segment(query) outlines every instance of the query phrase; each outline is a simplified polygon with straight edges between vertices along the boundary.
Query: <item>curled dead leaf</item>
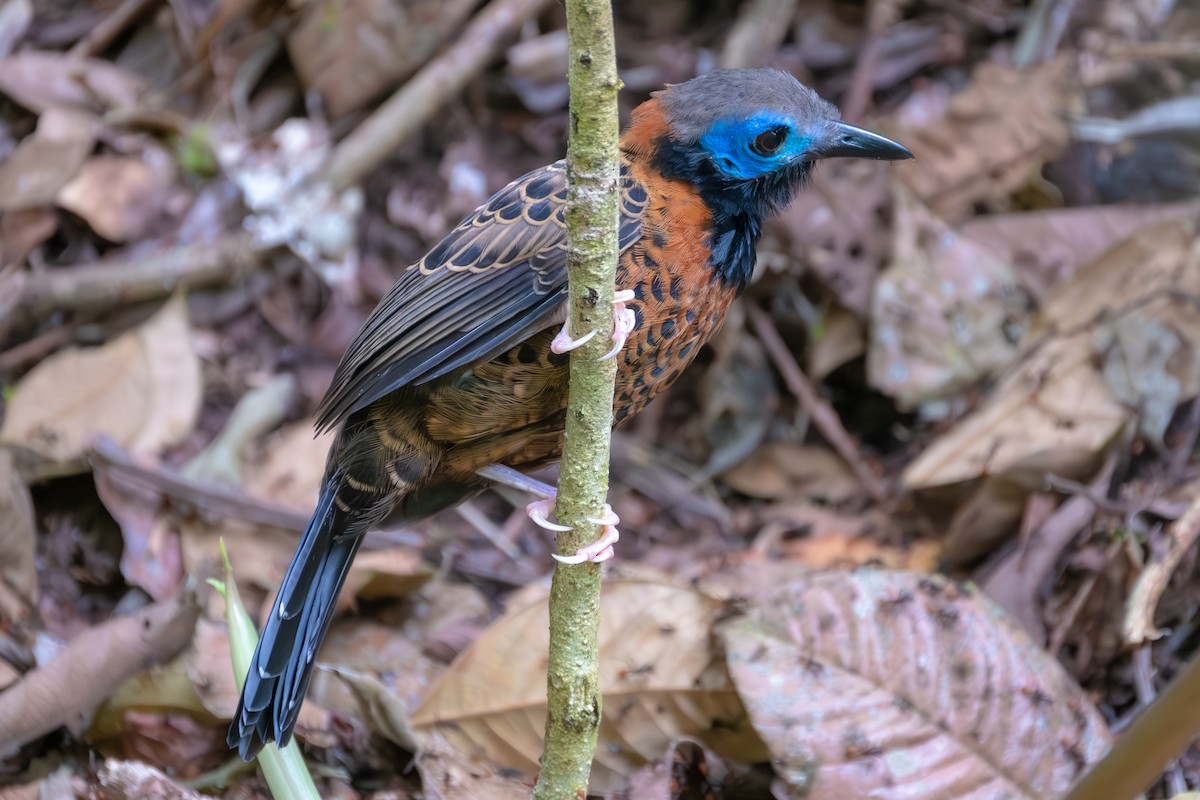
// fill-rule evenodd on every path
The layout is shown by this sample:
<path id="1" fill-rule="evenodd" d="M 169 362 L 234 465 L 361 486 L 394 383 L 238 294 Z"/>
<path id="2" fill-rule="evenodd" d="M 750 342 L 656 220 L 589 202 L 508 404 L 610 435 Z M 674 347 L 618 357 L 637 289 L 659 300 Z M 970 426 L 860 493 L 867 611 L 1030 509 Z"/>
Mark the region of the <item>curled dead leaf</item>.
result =
<path id="1" fill-rule="evenodd" d="M 1062 152 L 1071 137 L 1065 111 L 1080 106 L 1079 91 L 1070 60 L 1064 57 L 1024 70 L 995 63 L 982 63 L 975 71 L 967 87 L 952 98 L 943 117 L 923 128 L 890 130 L 916 157 L 896 173 L 938 216 L 954 221 L 968 214 L 976 204 L 1007 207 L 1009 195 L 1037 175 L 1042 165 Z"/>
<path id="2" fill-rule="evenodd" d="M 718 629 L 727 649 L 730 672 L 756 726 L 772 751 L 776 771 L 792 790 L 811 800 L 841 800 L 851 797 L 963 800 L 1002 797 L 1033 799 L 1060 796 L 1087 766 L 1100 759 L 1110 738 L 1101 717 L 1059 664 L 1031 641 L 982 595 L 937 577 L 869 570 L 821 573 L 789 582 Z"/>
<path id="3" fill-rule="evenodd" d="M 746 728 L 743 711 L 711 646 L 708 632 L 723 604 L 702 592 L 651 580 L 617 580 L 603 584 L 600 625 L 600 687 L 606 707 L 590 784 L 594 792 L 617 791 L 640 766 L 661 756 L 673 739 L 691 735 L 720 753 L 752 762 L 762 757 L 761 742 Z M 548 614 L 545 598 L 508 612 L 466 650 L 428 694 L 412 720 L 422 750 L 445 743 L 460 754 L 477 754 L 493 765 L 534 775 L 541 752 L 544 719 Z"/>

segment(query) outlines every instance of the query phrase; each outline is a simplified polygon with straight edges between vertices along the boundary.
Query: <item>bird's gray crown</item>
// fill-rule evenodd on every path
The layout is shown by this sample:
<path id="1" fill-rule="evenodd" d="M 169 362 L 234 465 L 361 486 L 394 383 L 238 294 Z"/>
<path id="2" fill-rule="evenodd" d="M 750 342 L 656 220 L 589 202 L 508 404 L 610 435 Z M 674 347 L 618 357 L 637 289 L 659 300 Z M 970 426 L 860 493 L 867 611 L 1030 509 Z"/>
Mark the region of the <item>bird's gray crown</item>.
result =
<path id="1" fill-rule="evenodd" d="M 672 139 L 688 144 L 695 144 L 717 120 L 733 116 L 746 118 L 763 111 L 778 111 L 792 116 L 802 129 L 820 121 L 841 119 L 838 109 L 788 73 L 774 68 L 745 68 L 717 70 L 669 87 L 654 94 L 663 106 L 672 129 Z"/>

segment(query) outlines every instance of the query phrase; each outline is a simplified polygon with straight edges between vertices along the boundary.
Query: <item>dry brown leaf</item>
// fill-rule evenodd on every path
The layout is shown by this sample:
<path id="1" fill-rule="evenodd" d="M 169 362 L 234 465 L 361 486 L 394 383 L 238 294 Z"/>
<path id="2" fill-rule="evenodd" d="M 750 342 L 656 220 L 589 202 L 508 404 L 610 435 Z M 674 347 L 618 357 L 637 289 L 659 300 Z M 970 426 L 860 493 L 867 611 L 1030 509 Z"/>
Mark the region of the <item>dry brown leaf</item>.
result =
<path id="1" fill-rule="evenodd" d="M 1021 284 L 1040 300 L 1055 287 L 1072 278 L 1079 269 L 1097 260 L 1107 250 L 1148 225 L 1168 219 L 1194 217 L 1200 210 L 1200 203 L 1180 203 L 1155 206 L 1105 206 L 1025 213 L 976 216 L 964 223 L 960 230 L 961 236 L 974 239 L 1012 267 Z"/>
<path id="2" fill-rule="evenodd" d="M 902 410 L 910 410 L 930 400 L 942 398 L 976 382 L 1008 364 L 1017 354 L 1017 344 L 1028 317 L 1028 299 L 1006 263 L 972 240 L 958 235 L 904 190 L 896 192 L 894 240 L 891 261 L 876 281 L 872 302 L 867 367 L 869 383 L 894 399 Z"/>
<path id="3" fill-rule="evenodd" d="M 252 459 L 253 464 L 245 469 L 244 491 L 251 496 L 309 514 L 316 506 L 327 454 L 335 435 L 331 432 L 315 435 L 313 420 L 303 420 L 283 427 L 277 434 L 264 440 L 260 455 Z"/>
<path id="4" fill-rule="evenodd" d="M 103 155 L 89 159 L 78 172 L 77 176 L 63 187 L 56 197 L 57 204 L 81 217 L 95 233 L 110 241 L 120 243 L 142 238 L 162 221 L 170 188 L 170 177 L 156 170 L 139 158 Z"/>
<path id="5" fill-rule="evenodd" d="M 792 581 L 718 629 L 727 648 L 730 671 L 760 733 L 771 747 L 776 771 L 796 795 L 813 800 L 841 800 L 852 797 L 970 800 L 1000 797 L 1039 799 L 1063 794 L 1084 768 L 1102 756 L 1110 741 L 1101 716 L 1056 661 L 1033 643 L 982 596 L 937 577 L 861 569 L 852 573 L 823 573 Z"/>
<path id="6" fill-rule="evenodd" d="M 509 766 L 500 767 L 489 761 L 486 753 L 474 751 L 463 752 L 459 748 L 459 741 L 450 739 L 449 731 L 441 731 L 435 728 L 421 734 L 421 748 L 417 756 L 416 765 L 420 774 L 423 793 L 430 800 L 461 800 L 466 797 L 475 800 L 529 800 L 537 777 L 537 770 L 522 770 Z"/>
<path id="7" fill-rule="evenodd" d="M 909 489 L 931 488 L 975 479 L 983 475 L 1002 476 L 1025 485 L 1036 485 L 1047 471 L 1069 477 L 1080 477 L 1096 464 L 1099 455 L 1132 417 L 1131 411 L 1117 402 L 1095 366 L 1092 348 L 1085 334 L 1047 343 L 994 389 L 984 405 L 930 445 L 906 469 L 901 478 Z"/>
<path id="8" fill-rule="evenodd" d="M 896 174 L 939 216 L 954 222 L 969 213 L 977 203 L 1005 208 L 1009 195 L 1037 176 L 1042 165 L 1062 152 L 1069 140 L 1068 114 L 1081 103 L 1070 59 L 1060 58 L 1025 71 L 990 62 L 979 65 L 966 88 L 953 97 L 943 118 L 919 130 L 898 128 L 890 131 L 912 151 L 916 159 L 896 170 Z"/>
<path id="9" fill-rule="evenodd" d="M 1148 226 L 1109 250 L 1047 296 L 1041 311 L 1026 337 L 1031 340 L 1056 332 L 1071 332 L 1099 322 L 1111 324 L 1120 316 L 1133 313 L 1171 331 L 1179 340 L 1180 347 L 1165 365 L 1179 384 L 1180 400 L 1187 400 L 1200 392 L 1200 314 L 1194 299 L 1200 296 L 1200 240 L 1195 219 L 1170 219 Z"/>
<path id="10" fill-rule="evenodd" d="M 894 547 L 881 544 L 873 537 L 850 537 L 843 535 L 804 536 L 783 542 L 778 547 L 780 554 L 789 561 L 795 561 L 814 568 L 847 568 L 867 565 L 932 573 L 938 566 L 941 547 L 939 543 L 927 540 L 914 542 L 904 547 Z"/>
<path id="11" fill-rule="evenodd" d="M 0 92 L 38 115 L 53 107 L 77 108 L 100 112 L 134 105 L 147 86 L 141 77 L 106 60 L 76 58 L 63 53 L 26 51 L 0 59 Z"/>
<path id="12" fill-rule="evenodd" d="M 414 72 L 434 54 L 445 39 L 476 5 L 472 0 L 421 0 L 399 3 L 382 0 L 317 0 L 302 6 L 299 20 L 288 35 L 288 52 L 305 89 L 318 91 L 324 101 L 327 112 L 335 118 L 358 109 Z"/>
<path id="13" fill-rule="evenodd" d="M 95 437 L 105 434 L 127 450 L 156 451 L 180 441 L 191 431 L 198 413 L 202 394 L 200 364 L 192 349 L 185 300 L 178 294 L 146 323 L 97 348 L 65 348 L 41 362 L 18 383 L 0 434 L 0 442 L 21 444 L 52 460 L 65 461 L 82 457 Z"/>
<path id="14" fill-rule="evenodd" d="M 58 228 L 58 218 L 56 213 L 48 208 L 4 213 L 0 220 L 0 270 L 9 265 L 27 258 L 34 249 L 49 239 Z M 5 286 L 5 277 L 0 274 L 0 296 L 10 297 L 10 302 L 19 302 L 21 295 L 20 287 L 13 286 Z M 10 312 L 4 301 L 0 301 L 0 320 L 4 319 Z M 15 273 L 9 278 L 24 277 L 24 273 Z"/>
<path id="15" fill-rule="evenodd" d="M 0 449 L 0 555 L 0 579 L 17 592 L 31 606 L 36 604 L 38 585 L 38 574 L 36 560 L 36 531 L 32 500 L 28 488 L 15 467 L 12 453 L 6 449 Z M 0 601 L 0 617 L 4 617 L 6 610 Z"/>
<path id="16" fill-rule="evenodd" d="M 34 12 L 31 0 L 0 0 L 0 57 L 8 56 L 25 35 L 34 17 Z"/>
<path id="17" fill-rule="evenodd" d="M 24 140 L 0 165 L 0 212 L 23 211 L 42 208 L 50 205 L 63 187 L 76 176 L 94 147 L 95 116 L 79 110 L 53 108 L 43 113 L 35 133 Z"/>
<path id="18" fill-rule="evenodd" d="M 805 498 L 835 504 L 861 493 L 861 486 L 845 463 L 828 448 L 776 440 L 760 446 L 746 459 L 722 475 L 721 482 L 748 496 L 764 499 L 794 499 Z"/>
<path id="19" fill-rule="evenodd" d="M 809 344 L 806 353 L 806 373 L 813 382 L 820 383 L 836 369 L 863 355 L 866 350 L 866 331 L 862 320 L 839 305 L 835 304 L 822 315 L 820 329 Z"/>
<path id="20" fill-rule="evenodd" d="M 16 685 L 0 695 L 0 751 L 19 746 L 63 725 L 79 728 L 95 707 L 130 676 L 160 661 L 172 658 L 191 640 L 193 628 L 199 612 L 194 597 L 181 597 L 168 602 L 149 605 L 133 614 L 114 618 L 78 635 L 48 663 L 29 673 Z"/>
<path id="21" fill-rule="evenodd" d="M 744 714 L 709 643 L 710 626 L 722 608 L 720 602 L 696 590 L 650 580 L 617 580 L 603 584 L 600 623 L 600 686 L 606 708 L 590 784 L 594 792 L 616 791 L 642 765 L 661 756 L 673 739 L 691 735 L 719 752 L 754 762 L 762 755 L 760 742 L 746 730 Z M 479 754 L 495 765 L 535 774 L 543 745 L 548 617 L 545 598 L 507 613 L 467 649 L 430 692 L 412 720 L 423 750 L 443 739 L 459 754 Z"/>
<path id="22" fill-rule="evenodd" d="M 1096 353 L 1097 335 L 1127 317 L 1144 320 L 1170 332 L 1177 344 L 1162 367 L 1177 384 L 1180 402 L 1198 395 L 1200 384 L 1200 310 L 1188 298 L 1200 297 L 1200 245 L 1193 221 L 1176 219 L 1152 225 L 1116 246 L 1050 294 L 1025 337 L 1030 344 L 1024 362 L 994 390 L 982 407 L 932 444 L 906 470 L 902 479 L 912 488 L 925 488 L 973 479 L 985 474 L 1000 475 L 1027 485 L 1048 471 L 1077 478 L 1093 465 L 1102 449 L 1134 416 L 1135 408 L 1120 401 L 1111 381 L 1103 374 L 1104 353 Z M 1154 380 L 1140 379 L 1139 392 L 1155 393 Z"/>
<path id="23" fill-rule="evenodd" d="M 179 533 L 162 495 L 153 488 L 100 464 L 94 468 L 93 475 L 97 493 L 105 507 L 120 526 L 124 545 L 121 555 L 121 573 L 130 585 L 140 587 L 158 601 L 175 595 L 183 584 L 184 572 Z"/>

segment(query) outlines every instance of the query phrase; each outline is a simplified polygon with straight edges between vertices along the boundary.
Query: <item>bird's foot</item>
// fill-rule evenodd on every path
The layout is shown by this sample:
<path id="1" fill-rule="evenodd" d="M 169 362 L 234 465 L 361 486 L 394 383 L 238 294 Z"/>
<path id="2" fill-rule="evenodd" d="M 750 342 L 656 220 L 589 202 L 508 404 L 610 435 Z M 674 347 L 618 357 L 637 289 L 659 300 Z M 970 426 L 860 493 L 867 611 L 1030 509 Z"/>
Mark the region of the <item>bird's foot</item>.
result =
<path id="1" fill-rule="evenodd" d="M 625 302 L 634 299 L 634 293 L 631 289 L 615 292 L 614 299 L 614 328 L 612 339 L 614 347 L 600 359 L 603 360 L 611 359 L 622 349 L 628 337 L 636 325 L 636 314 L 625 306 Z M 551 342 L 550 350 L 558 355 L 576 349 L 591 340 L 598 332 L 594 330 L 578 338 L 573 338 L 568 329 L 568 323 L 564 322 L 563 327 Z"/>
<path id="2" fill-rule="evenodd" d="M 619 531 L 616 526 L 621 521 L 607 502 L 599 519 L 588 521 L 602 527 L 601 534 L 595 542 L 580 549 L 573 555 L 567 556 L 552 554 L 552 557 L 561 563 L 572 565 L 587 562 L 599 563 L 610 559 L 615 555 L 613 546 L 619 539 Z M 555 498 L 547 498 L 529 503 L 526 508 L 526 513 L 535 524 L 546 529 L 560 532 L 571 530 L 570 527 L 551 522 L 548 518 L 553 509 Z"/>
<path id="3" fill-rule="evenodd" d="M 613 347 L 609 352 L 602 356 L 600 360 L 609 360 L 624 348 L 627 338 L 633 331 L 636 325 L 636 315 L 634 311 L 626 307 L 625 302 L 634 299 L 634 292 L 630 290 L 624 290 L 614 293 L 614 330 L 612 335 Z"/>

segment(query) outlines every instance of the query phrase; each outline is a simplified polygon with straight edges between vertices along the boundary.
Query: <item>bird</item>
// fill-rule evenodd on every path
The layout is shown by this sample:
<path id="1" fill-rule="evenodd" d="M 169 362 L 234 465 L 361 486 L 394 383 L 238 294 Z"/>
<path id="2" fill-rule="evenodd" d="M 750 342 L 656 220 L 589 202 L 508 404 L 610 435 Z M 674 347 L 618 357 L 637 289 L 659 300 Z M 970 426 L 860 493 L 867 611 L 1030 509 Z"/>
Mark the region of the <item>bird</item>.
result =
<path id="1" fill-rule="evenodd" d="M 365 322 L 339 364 L 318 412 L 318 431 L 340 428 L 328 455 L 317 504 L 265 619 L 226 742 L 248 761 L 268 742 L 288 743 L 349 567 L 367 531 L 384 524 L 421 520 L 501 482 L 531 491 L 539 500 L 530 504 L 529 515 L 544 527 L 559 528 L 548 517 L 555 491 L 525 474 L 557 460 L 561 453 L 567 397 L 569 351 L 598 332 L 574 336 L 567 330 L 566 165 L 561 160 L 522 176 L 500 190 L 402 274 Z M 819 161 L 836 156 L 894 160 L 913 158 L 904 145 L 841 121 L 837 108 L 785 71 L 758 68 L 717 70 L 655 92 L 634 110 L 620 141 L 618 264 L 610 357 L 618 359 L 613 424 L 629 420 L 673 383 L 719 327 L 727 310 L 751 280 L 763 221 L 790 203 Z M 619 518 L 606 506 L 599 541 L 560 561 L 603 561 L 612 556 Z"/>

